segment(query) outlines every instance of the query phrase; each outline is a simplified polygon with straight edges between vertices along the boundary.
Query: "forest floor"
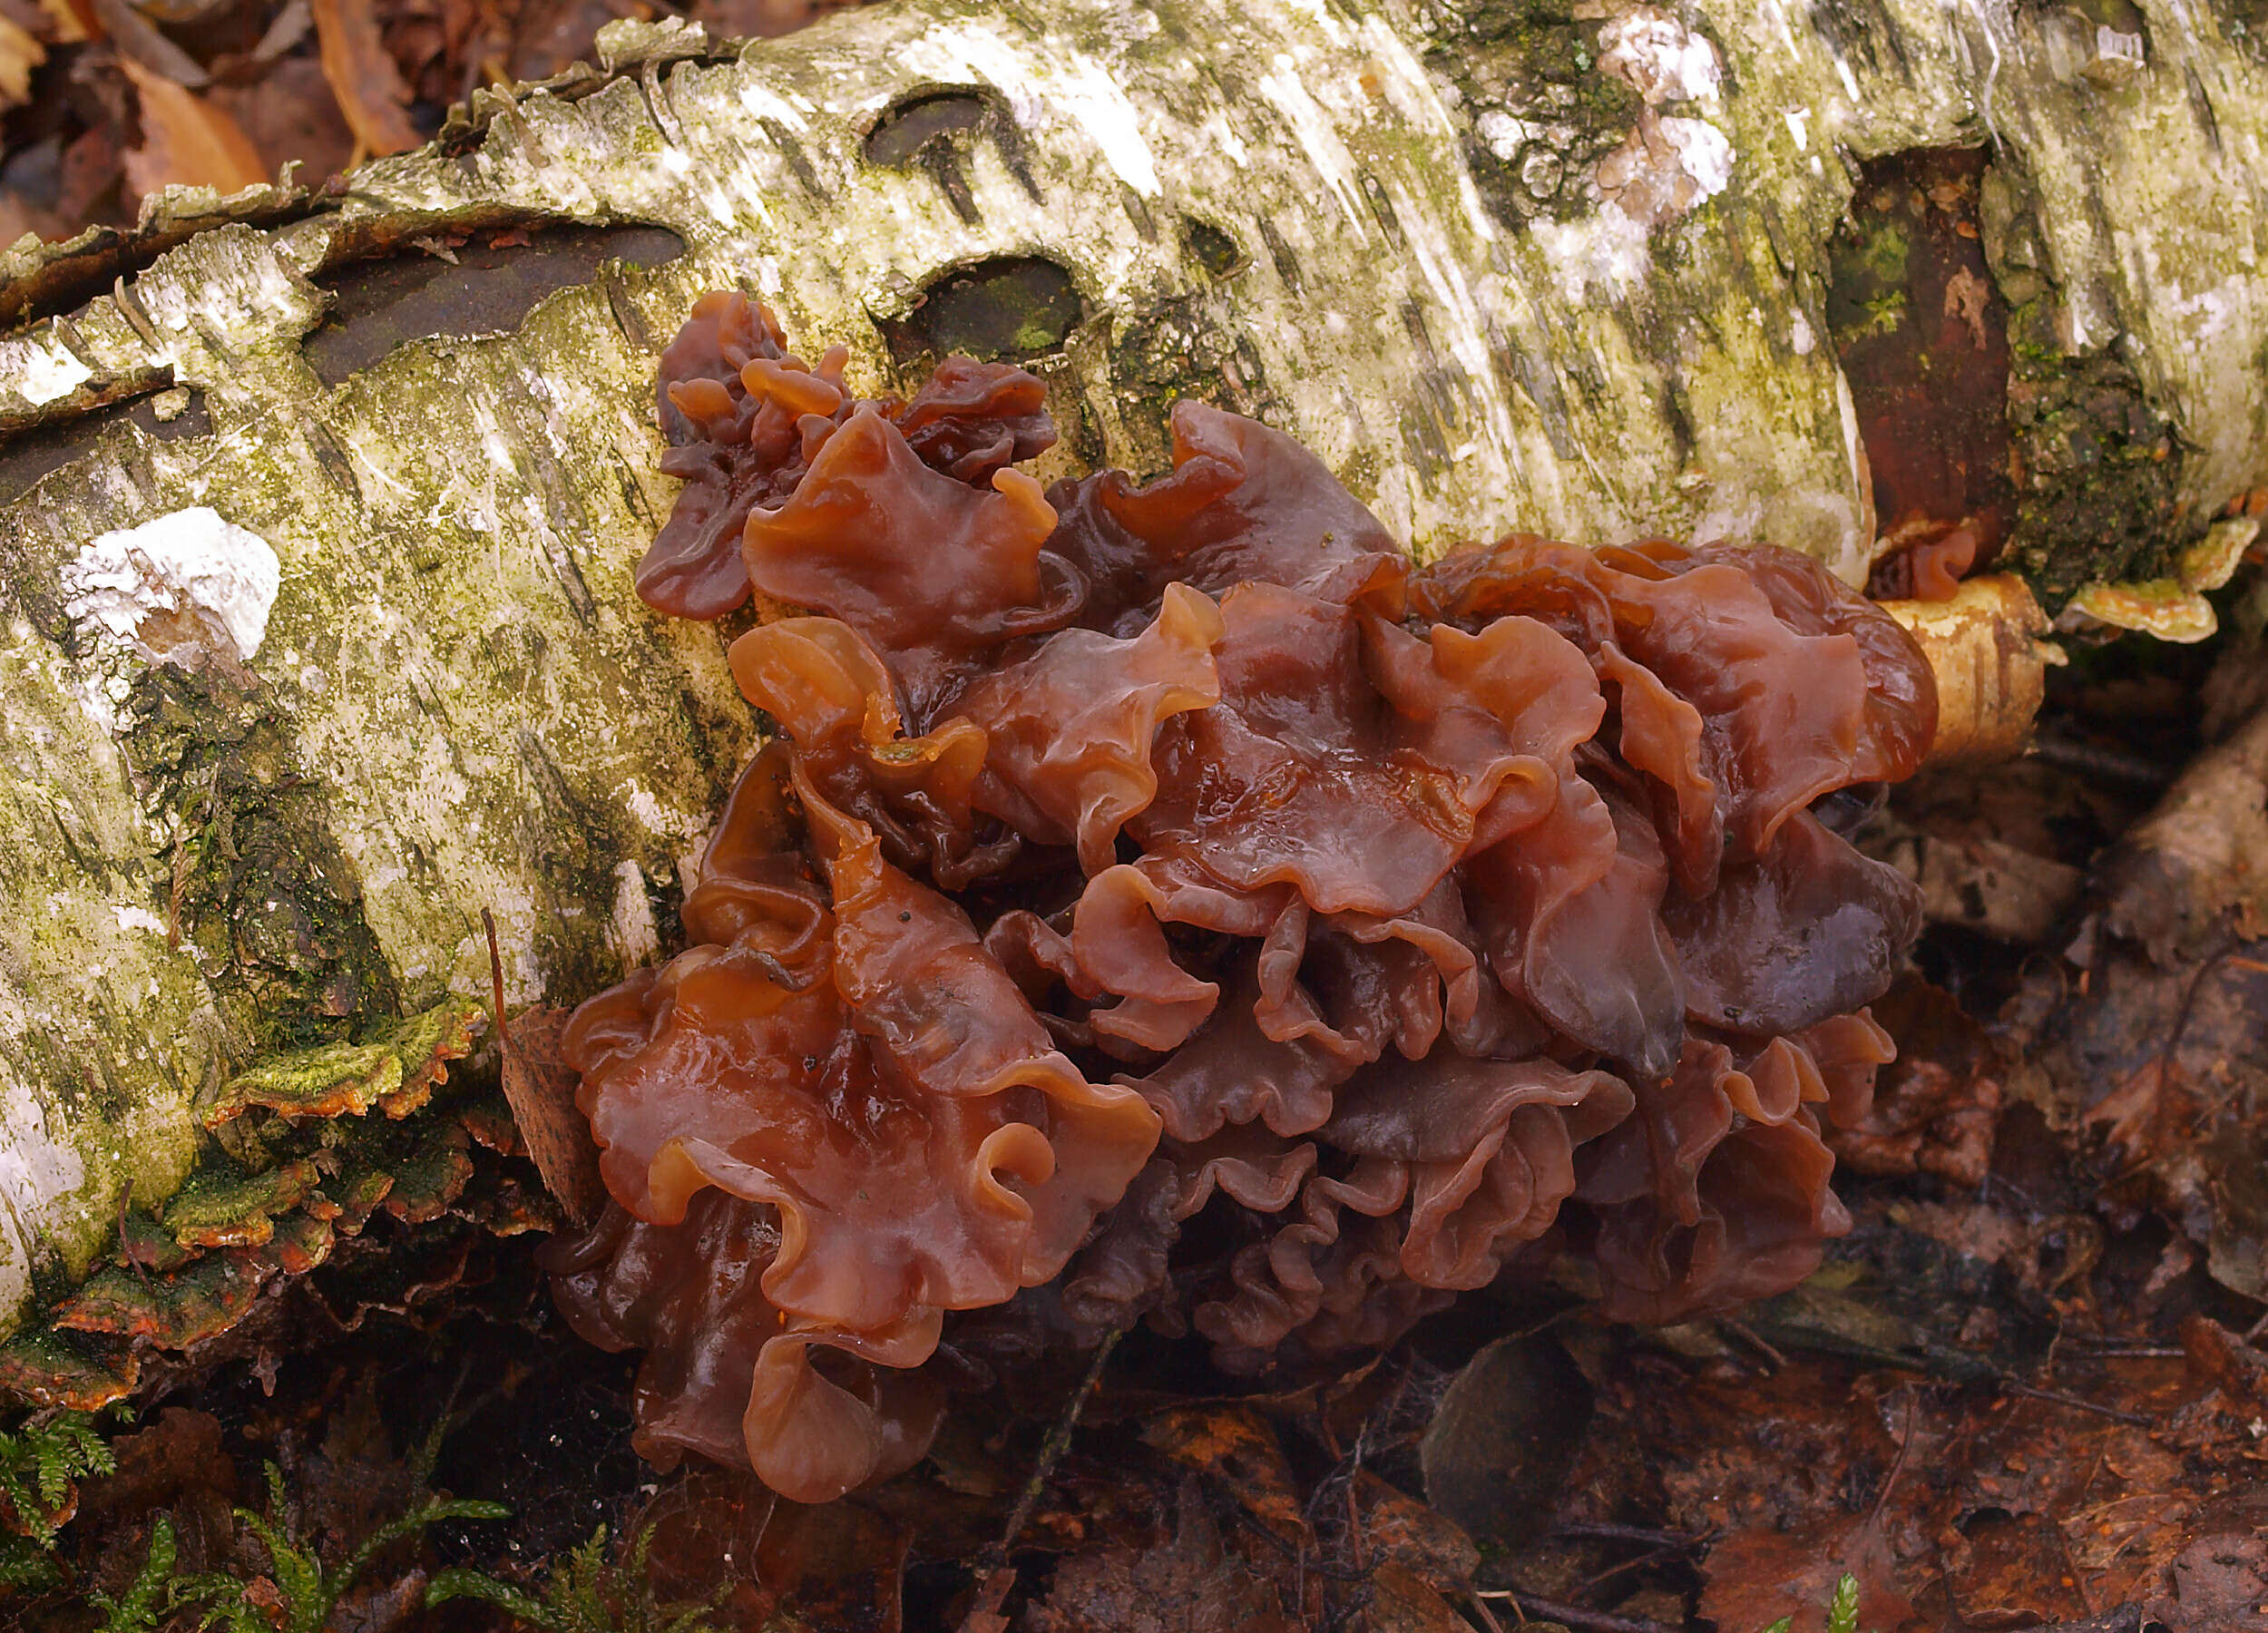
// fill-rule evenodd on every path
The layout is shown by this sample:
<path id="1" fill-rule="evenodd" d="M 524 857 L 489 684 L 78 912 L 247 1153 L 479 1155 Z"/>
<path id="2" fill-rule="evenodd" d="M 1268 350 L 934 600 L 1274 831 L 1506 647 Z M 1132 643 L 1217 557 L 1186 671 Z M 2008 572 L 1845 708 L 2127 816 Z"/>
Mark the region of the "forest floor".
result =
<path id="1" fill-rule="evenodd" d="M 2268 944 L 2253 859 L 2209 839 L 2260 827 L 2268 586 L 2255 565 L 2220 596 L 2225 634 L 2195 649 L 2117 640 L 2057 671 L 2033 757 L 1900 788 L 1867 841 L 1923 880 L 1931 928 L 1879 1014 L 1901 1045 L 1867 1127 L 1840 1137 L 1838 1187 L 1855 1224 L 1801 1288 L 1734 1316 L 1652 1331 L 1605 1325 L 1581 1304 L 1472 1295 L 1380 1357 L 1258 1393 L 1232 1392 L 1187 1345 L 1135 1332 L 1094 1366 L 1073 1355 L 958 1407 L 931 1455 L 910 1474 L 822 1510 L 776 1502 L 751 1477 L 702 1465 L 659 1474 L 628 1447 L 633 1357 L 601 1354 L 565 1332 L 531 1257 L 541 1209 L 504 1208 L 523 1159 L 457 1140 L 484 1205 L 412 1223 L 384 1218 L 221 1345 L 143 1381 L 132 1420 L 43 1412 L 0 1440 L 0 1516 L 34 1545 L 1 1555 L 1 1622 L 49 1633 L 200 1625 L 347 1629 L 664 1627 L 661 1604 L 691 1604 L 717 1629 L 1366 1629 L 1393 1633 L 1558 1624 L 1580 1633 L 1871 1629 L 2225 1633 L 2268 1628 L 2267 1162 Z M 475 85 L 559 71 L 610 17 L 668 10 L 640 0 L 0 0 L 0 241 L 131 222 L 142 197 L 171 181 L 240 188 L 298 161 L 304 183 L 421 140 Z M 697 0 L 688 14 L 722 34 L 780 33 L 824 8 L 821 0 Z M 466 1128 L 494 1094 L 494 1054 L 456 1073 Z M 427 1610 L 435 1585 L 471 1593 Z"/>

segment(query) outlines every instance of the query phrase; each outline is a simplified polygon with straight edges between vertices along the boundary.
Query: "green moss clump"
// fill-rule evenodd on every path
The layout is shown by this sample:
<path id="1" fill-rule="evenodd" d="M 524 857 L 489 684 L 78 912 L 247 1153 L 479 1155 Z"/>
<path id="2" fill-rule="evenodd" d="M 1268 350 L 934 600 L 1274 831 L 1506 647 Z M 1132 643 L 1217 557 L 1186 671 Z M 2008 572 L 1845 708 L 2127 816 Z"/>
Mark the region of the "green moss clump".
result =
<path id="1" fill-rule="evenodd" d="M 2035 301 L 2013 313 L 2009 409 L 2019 498 L 2017 518 L 2005 559 L 2023 572 L 2052 611 L 2087 582 L 2144 580 L 2169 575 L 2179 543 L 2173 528 L 2179 466 L 2172 426 L 2146 399 L 2133 373 L 2115 357 L 2068 357 L 2053 344 L 2045 301 Z"/>
<path id="2" fill-rule="evenodd" d="M 226 678 L 157 664 L 138 677 L 130 702 L 135 726 L 130 738 L 146 808 L 178 835 L 170 857 L 169 912 L 177 937 L 192 948 L 208 983 L 234 1017 L 270 1049 L 285 1050 L 344 1040 L 361 1022 L 398 1013 L 399 995 L 390 967 L 361 911 L 359 883 L 333 836 L 325 789 L 295 766 L 283 721 Z"/>

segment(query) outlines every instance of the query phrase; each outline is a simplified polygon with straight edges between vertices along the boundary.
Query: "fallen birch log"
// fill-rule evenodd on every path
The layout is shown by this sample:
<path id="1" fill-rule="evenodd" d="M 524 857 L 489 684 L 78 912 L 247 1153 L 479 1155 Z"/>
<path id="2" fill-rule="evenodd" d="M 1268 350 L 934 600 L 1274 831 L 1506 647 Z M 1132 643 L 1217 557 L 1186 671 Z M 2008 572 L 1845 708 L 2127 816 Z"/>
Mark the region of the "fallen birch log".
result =
<path id="1" fill-rule="evenodd" d="M 2054 599 L 2195 631 L 2195 586 L 2250 535 L 2223 513 L 2268 480 L 2268 278 L 2260 268 L 2268 66 L 2233 0 L 2014 8 L 2007 0 L 1697 0 L 1681 13 L 1591 0 L 1578 5 L 902 0 L 743 52 L 675 25 L 608 30 L 601 70 L 477 98 L 432 147 L 357 171 L 343 191 L 166 196 L 138 230 L 0 254 L 0 1326 L 89 1266 L 130 1193 L 145 1205 L 171 1193 L 229 1107 L 297 1093 L 406 1096 L 487 973 L 482 910 L 501 927 L 511 1001 L 572 1002 L 669 944 L 686 875 L 721 792 L 756 739 L 714 631 L 649 613 L 631 572 L 672 497 L 650 404 L 657 350 L 703 289 L 738 285 L 772 304 L 807 354 L 846 345 L 855 382 L 879 387 L 954 349 L 1017 357 L 1047 376 L 1066 435 L 1049 472 L 1103 463 L 1160 469 L 1169 403 L 1197 394 L 1292 431 L 1421 551 L 1519 527 L 1576 539 L 1745 536 L 1803 549 L 1862 581 L 1879 533 L 1862 411 L 1838 358 L 1833 294 L 1837 225 L 1913 150 L 1982 149 L 1970 228 L 1988 275 L 1941 280 L 1957 334 L 2000 326 L 2012 489 L 2006 553 Z"/>

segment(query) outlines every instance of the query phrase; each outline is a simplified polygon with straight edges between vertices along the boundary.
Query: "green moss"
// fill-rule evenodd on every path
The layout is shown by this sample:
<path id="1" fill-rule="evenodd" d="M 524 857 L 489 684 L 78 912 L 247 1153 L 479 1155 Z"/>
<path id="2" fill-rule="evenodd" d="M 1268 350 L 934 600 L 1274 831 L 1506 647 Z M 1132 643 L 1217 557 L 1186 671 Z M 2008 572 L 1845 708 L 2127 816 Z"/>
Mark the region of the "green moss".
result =
<path id="1" fill-rule="evenodd" d="M 260 1173 L 241 1174 L 216 1162 L 197 1172 L 165 1205 L 162 1220 L 180 1246 L 203 1247 L 259 1244 L 272 1237 L 274 1217 L 298 1206 L 319 1179 L 317 1165 L 310 1160 L 281 1163 Z"/>
<path id="2" fill-rule="evenodd" d="M 1069 273 L 1057 262 L 1035 256 L 992 259 L 953 272 L 929 284 L 908 318 L 890 327 L 889 339 L 902 367 L 920 359 L 965 354 L 983 359 L 1020 361 L 1057 351 L 1084 317 L 1083 301 Z"/>
<path id="3" fill-rule="evenodd" d="M 265 1046 L 283 1050 L 343 1039 L 359 1023 L 396 1013 L 400 997 L 389 966 L 360 910 L 359 884 L 332 835 L 327 803 L 320 785 L 297 769 L 282 720 L 224 680 L 161 665 L 138 677 L 129 706 L 136 723 L 129 741 L 147 806 L 179 836 L 169 856 L 168 912 L 176 934 L 191 948 L 213 993 Z"/>
<path id="4" fill-rule="evenodd" d="M 328 1043 L 270 1056 L 230 1081 L 203 1114 L 209 1126 L 218 1126 L 257 1108 L 288 1118 L 363 1116 L 377 1106 L 396 1117 L 422 1103 L 431 1086 L 445 1071 L 443 1062 L 466 1053 L 471 1027 L 483 1012 L 478 1004 L 454 997 L 425 1012 L 378 1027 L 365 1043 Z"/>
<path id="5" fill-rule="evenodd" d="M 1905 319 L 1909 303 L 1911 238 L 1895 216 L 1879 210 L 1855 210 L 1829 242 L 1829 285 L 1825 313 L 1839 350 L 1861 339 L 1893 335 Z"/>
<path id="6" fill-rule="evenodd" d="M 2173 528 L 2180 464 L 2172 425 L 2146 400 L 2134 374 L 2116 357 L 2068 357 L 2056 339 L 2050 297 L 2017 307 L 2010 318 L 2012 367 L 2008 402 L 2019 504 L 2006 556 L 2031 580 L 2051 611 L 2087 582 L 2144 580 L 2170 575 L 2179 543 Z"/>

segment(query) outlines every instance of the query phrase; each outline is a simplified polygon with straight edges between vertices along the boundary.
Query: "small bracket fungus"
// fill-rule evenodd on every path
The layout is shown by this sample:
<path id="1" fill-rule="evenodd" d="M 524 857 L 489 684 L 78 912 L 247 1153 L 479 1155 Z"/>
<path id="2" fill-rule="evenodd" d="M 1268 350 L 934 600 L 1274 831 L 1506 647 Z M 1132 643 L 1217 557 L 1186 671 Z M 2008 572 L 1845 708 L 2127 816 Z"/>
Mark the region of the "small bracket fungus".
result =
<path id="1" fill-rule="evenodd" d="M 2250 515 L 2220 519 L 2179 555 L 2175 577 L 2119 583 L 2093 582 L 2081 589 L 2068 605 L 2063 619 L 2069 627 L 2084 628 L 2092 623 L 2143 632 L 2170 642 L 2191 643 L 2208 640 L 2218 630 L 2218 617 L 2204 592 L 2224 587 L 2257 536 L 2261 524 L 2258 518 Z"/>

